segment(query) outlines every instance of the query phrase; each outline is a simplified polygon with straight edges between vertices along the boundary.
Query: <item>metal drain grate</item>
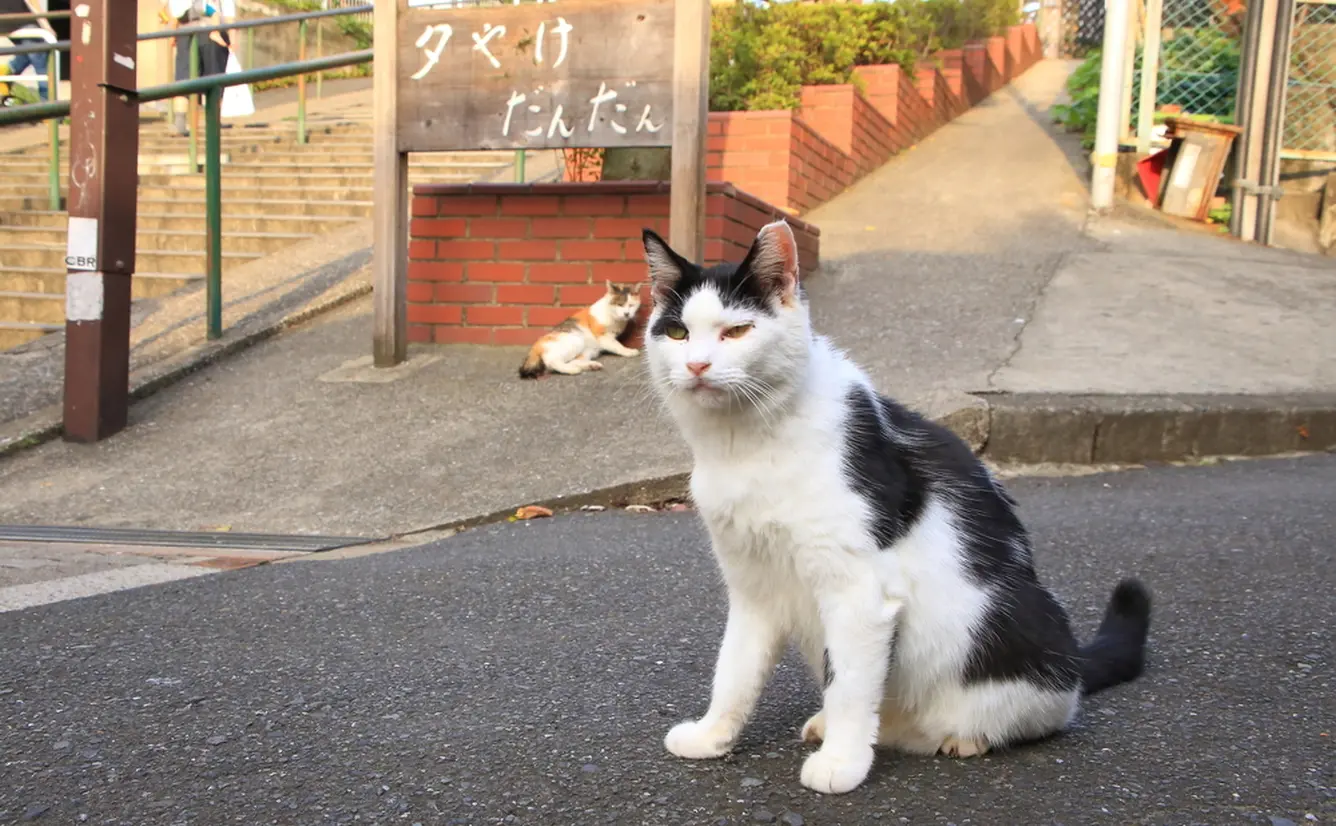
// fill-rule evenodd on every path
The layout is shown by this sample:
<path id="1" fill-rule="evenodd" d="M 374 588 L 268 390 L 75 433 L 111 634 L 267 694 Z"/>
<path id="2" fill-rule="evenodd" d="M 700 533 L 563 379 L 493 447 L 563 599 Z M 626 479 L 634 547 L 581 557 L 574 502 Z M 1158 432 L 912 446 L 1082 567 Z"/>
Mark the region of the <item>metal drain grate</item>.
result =
<path id="1" fill-rule="evenodd" d="M 49 526 L 0 525 L 0 541 L 50 542 L 129 545 L 142 546 L 169 546 L 191 548 L 309 552 L 328 550 L 379 541 L 382 537 L 360 537 L 211 532 L 161 531 L 156 530 Z"/>

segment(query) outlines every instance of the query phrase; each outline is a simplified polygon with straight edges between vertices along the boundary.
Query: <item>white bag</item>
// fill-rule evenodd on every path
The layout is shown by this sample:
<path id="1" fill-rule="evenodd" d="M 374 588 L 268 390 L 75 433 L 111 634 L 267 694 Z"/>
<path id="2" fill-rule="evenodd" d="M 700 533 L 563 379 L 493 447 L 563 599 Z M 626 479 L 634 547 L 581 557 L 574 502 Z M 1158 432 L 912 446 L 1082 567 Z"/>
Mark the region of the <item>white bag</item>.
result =
<path id="1" fill-rule="evenodd" d="M 255 109 L 250 85 L 240 85 L 225 87 L 221 102 L 220 113 L 222 118 L 246 117 L 255 113 Z M 229 52 L 228 58 L 225 70 L 226 74 L 235 74 L 242 71 L 240 63 L 234 52 Z"/>

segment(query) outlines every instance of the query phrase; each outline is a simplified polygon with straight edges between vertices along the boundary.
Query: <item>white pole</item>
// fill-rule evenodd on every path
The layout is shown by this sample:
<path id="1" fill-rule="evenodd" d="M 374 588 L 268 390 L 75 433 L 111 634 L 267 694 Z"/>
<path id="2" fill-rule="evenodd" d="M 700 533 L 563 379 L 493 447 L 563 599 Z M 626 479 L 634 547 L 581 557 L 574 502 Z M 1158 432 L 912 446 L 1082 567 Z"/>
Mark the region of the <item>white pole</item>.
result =
<path id="1" fill-rule="evenodd" d="M 1137 141 L 1139 153 L 1149 153 L 1154 126 L 1153 120 L 1156 101 L 1161 40 L 1162 10 L 1163 0 L 1146 0 L 1146 11 L 1144 37 L 1142 73 L 1138 114 Z"/>
<path id="2" fill-rule="evenodd" d="M 1119 129 L 1122 119 L 1120 110 L 1123 102 L 1123 72 L 1126 55 L 1126 40 L 1128 33 L 1128 0 L 1106 0 L 1103 40 L 1100 86 L 1091 188 L 1091 207 L 1098 212 L 1112 207 L 1119 142 Z"/>

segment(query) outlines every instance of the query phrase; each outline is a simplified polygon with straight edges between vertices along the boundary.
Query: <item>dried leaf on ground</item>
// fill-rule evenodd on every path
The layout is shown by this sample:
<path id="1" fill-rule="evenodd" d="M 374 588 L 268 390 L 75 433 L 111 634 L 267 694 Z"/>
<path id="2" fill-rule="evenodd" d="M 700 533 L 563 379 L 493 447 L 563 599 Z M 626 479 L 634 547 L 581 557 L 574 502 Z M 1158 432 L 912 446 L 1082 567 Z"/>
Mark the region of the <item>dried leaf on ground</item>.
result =
<path id="1" fill-rule="evenodd" d="M 552 510 L 542 506 L 537 505 L 521 506 L 512 517 L 516 520 L 529 520 L 537 518 L 551 517 L 554 514 Z"/>

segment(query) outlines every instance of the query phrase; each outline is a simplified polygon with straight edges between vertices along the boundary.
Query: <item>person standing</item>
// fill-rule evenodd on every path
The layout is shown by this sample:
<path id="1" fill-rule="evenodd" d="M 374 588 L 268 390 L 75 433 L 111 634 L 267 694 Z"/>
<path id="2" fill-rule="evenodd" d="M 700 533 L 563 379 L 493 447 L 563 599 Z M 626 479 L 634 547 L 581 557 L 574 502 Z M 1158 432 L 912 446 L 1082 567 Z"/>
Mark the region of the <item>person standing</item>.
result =
<path id="1" fill-rule="evenodd" d="M 48 71 L 51 54 L 47 51 L 40 51 L 15 56 L 8 64 L 7 74 L 20 76 L 30 65 L 39 77 L 38 90 L 40 100 L 45 101 L 49 99 Z M 46 19 L 40 19 L 32 23 L 9 24 L 16 26 L 8 31 L 1 30 L 15 46 L 27 46 L 41 43 L 54 44 L 57 40 L 54 31 Z M 33 0 L 24 0 L 23 4 L 30 13 L 35 14 L 45 10 L 37 8 Z"/>
<path id="2" fill-rule="evenodd" d="M 175 51 L 175 80 L 182 81 L 190 79 L 191 41 L 198 40 L 199 60 L 198 77 L 224 74 L 232 44 L 228 31 L 212 31 L 202 38 L 197 34 L 180 35 L 174 39 Z M 225 25 L 236 20 L 235 0 L 164 0 L 163 15 L 179 28 L 186 28 Z M 176 99 L 174 123 L 176 130 L 181 135 L 188 134 L 185 112 L 184 99 Z"/>

